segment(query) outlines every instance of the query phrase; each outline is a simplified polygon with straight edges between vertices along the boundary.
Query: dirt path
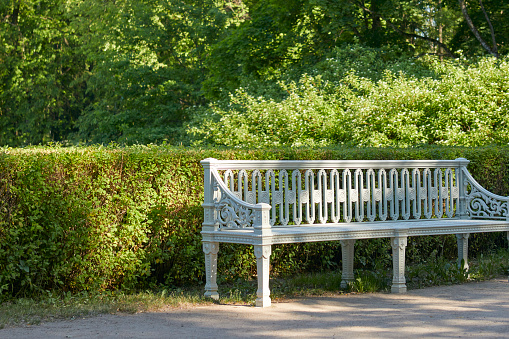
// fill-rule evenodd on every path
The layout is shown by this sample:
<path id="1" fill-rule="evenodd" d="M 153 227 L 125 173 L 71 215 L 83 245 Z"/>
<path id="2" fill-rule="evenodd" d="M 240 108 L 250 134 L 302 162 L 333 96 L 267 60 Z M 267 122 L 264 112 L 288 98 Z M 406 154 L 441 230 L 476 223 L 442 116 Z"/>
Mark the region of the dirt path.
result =
<path id="1" fill-rule="evenodd" d="M 213 338 L 271 337 L 276 338 L 296 337 L 309 338 L 408 338 L 412 337 L 455 338 L 472 337 L 495 338 L 509 338 L 509 284 L 506 279 L 496 279 L 486 282 L 413 290 L 406 294 L 357 294 L 297 299 L 277 304 L 265 309 L 246 306 L 217 305 L 130 315 L 105 315 L 93 318 L 45 323 L 37 326 L 0 329 L 0 339 L 17 338 Z"/>

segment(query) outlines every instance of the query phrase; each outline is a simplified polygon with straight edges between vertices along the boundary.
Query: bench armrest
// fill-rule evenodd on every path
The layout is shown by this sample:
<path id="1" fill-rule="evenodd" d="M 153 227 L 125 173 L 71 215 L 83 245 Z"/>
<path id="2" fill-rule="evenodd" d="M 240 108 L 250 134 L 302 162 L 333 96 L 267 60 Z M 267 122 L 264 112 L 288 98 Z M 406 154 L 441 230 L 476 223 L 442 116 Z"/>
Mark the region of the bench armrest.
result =
<path id="1" fill-rule="evenodd" d="M 466 205 L 466 213 L 472 218 L 507 220 L 509 221 L 509 197 L 500 196 L 488 191 L 479 184 L 471 175 L 466 168 L 463 168 Z"/>
<path id="2" fill-rule="evenodd" d="M 215 226 L 219 229 L 230 228 L 239 229 L 246 229 L 253 228 L 256 233 L 263 233 L 265 236 L 268 232 L 263 230 L 271 230 L 269 213 L 271 206 L 265 203 L 251 204 L 239 199 L 235 194 L 230 191 L 221 179 L 217 170 L 214 167 L 211 171 L 213 181 L 212 185 L 214 192 L 214 197 L 213 199 L 215 211 Z"/>

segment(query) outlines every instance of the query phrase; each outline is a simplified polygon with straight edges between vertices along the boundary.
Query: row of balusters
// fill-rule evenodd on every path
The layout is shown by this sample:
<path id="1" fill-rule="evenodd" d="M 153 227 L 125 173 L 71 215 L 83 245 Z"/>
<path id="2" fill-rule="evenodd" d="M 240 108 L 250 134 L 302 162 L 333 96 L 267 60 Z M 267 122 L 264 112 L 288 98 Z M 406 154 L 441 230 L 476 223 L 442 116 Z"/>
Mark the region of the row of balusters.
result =
<path id="1" fill-rule="evenodd" d="M 413 219 L 450 218 L 454 217 L 459 197 L 459 192 L 454 168 L 412 169 L 360 169 L 272 170 L 257 170 L 223 171 L 224 184 L 240 199 L 251 204 L 263 202 L 271 205 L 271 225 L 325 224 L 329 222 L 338 222 Z"/>

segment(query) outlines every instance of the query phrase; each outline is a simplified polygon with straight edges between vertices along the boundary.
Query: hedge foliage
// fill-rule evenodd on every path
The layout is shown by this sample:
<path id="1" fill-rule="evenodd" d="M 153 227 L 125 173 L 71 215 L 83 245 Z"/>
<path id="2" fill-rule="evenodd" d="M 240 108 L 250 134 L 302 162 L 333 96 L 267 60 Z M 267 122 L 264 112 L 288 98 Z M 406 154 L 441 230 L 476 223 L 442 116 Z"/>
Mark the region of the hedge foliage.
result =
<path id="1" fill-rule="evenodd" d="M 201 160 L 208 157 L 223 159 L 452 159 L 463 156 L 471 161 L 469 169 L 484 187 L 498 194 L 509 195 L 509 147 L 464 148 L 456 147 L 430 147 L 405 149 L 357 148 L 252 150 L 232 150 L 173 148 L 165 146 L 134 146 L 126 148 L 100 147 L 75 148 L 39 147 L 20 149 L 0 148 L 0 298 L 34 295 L 44 290 L 68 291 L 147 288 L 160 285 L 177 286 L 202 284 L 204 277 L 204 263 L 200 237 L 203 192 Z M 273 246 L 272 271 L 277 275 L 293 274 L 304 271 L 317 271 L 338 268 L 341 259 L 339 242 Z M 220 280 L 228 280 L 251 277 L 256 272 L 252 248 L 246 246 L 222 244 L 219 259 Z M 434 254 L 455 257 L 456 249 L 454 236 L 410 238 L 407 254 L 408 261 L 422 261 Z M 357 267 L 391 266 L 390 246 L 386 238 L 357 242 L 355 259 Z M 507 245 L 505 237 L 499 234 L 483 234 L 471 237 L 471 254 Z"/>

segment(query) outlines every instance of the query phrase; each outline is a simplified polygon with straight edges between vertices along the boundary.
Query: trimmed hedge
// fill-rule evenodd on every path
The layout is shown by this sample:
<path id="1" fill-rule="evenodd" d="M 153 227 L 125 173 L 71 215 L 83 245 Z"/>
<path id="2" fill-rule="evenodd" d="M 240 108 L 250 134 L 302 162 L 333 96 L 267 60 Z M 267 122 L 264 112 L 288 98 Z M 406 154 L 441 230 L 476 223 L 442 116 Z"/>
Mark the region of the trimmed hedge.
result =
<path id="1" fill-rule="evenodd" d="M 126 148 L 100 147 L 75 148 L 39 147 L 20 149 L 0 148 L 0 297 L 29 296 L 44 290 L 67 291 L 146 288 L 160 285 L 177 286 L 202 284 L 204 277 L 204 261 L 201 246 L 202 201 L 203 193 L 201 160 L 208 157 L 223 159 L 452 159 L 464 157 L 472 161 L 469 168 L 474 177 L 487 189 L 501 195 L 509 195 L 509 147 L 462 148 L 458 147 L 430 147 L 403 149 L 357 148 L 250 150 L 231 150 L 174 148 L 165 146 L 135 146 Z M 273 246 L 272 270 L 275 275 L 293 274 L 304 271 L 317 271 L 338 268 L 341 258 L 339 242 Z M 232 244 L 221 244 L 219 263 L 220 280 L 250 278 L 255 272 L 255 263 L 251 247 Z M 407 258 L 409 262 L 423 261 L 434 254 L 452 257 L 456 255 L 455 237 L 450 236 L 408 238 Z M 355 257 L 357 268 L 391 267 L 391 250 L 387 239 L 358 241 Z M 473 235 L 470 242 L 471 256 L 507 245 L 506 237 L 498 233 Z"/>

